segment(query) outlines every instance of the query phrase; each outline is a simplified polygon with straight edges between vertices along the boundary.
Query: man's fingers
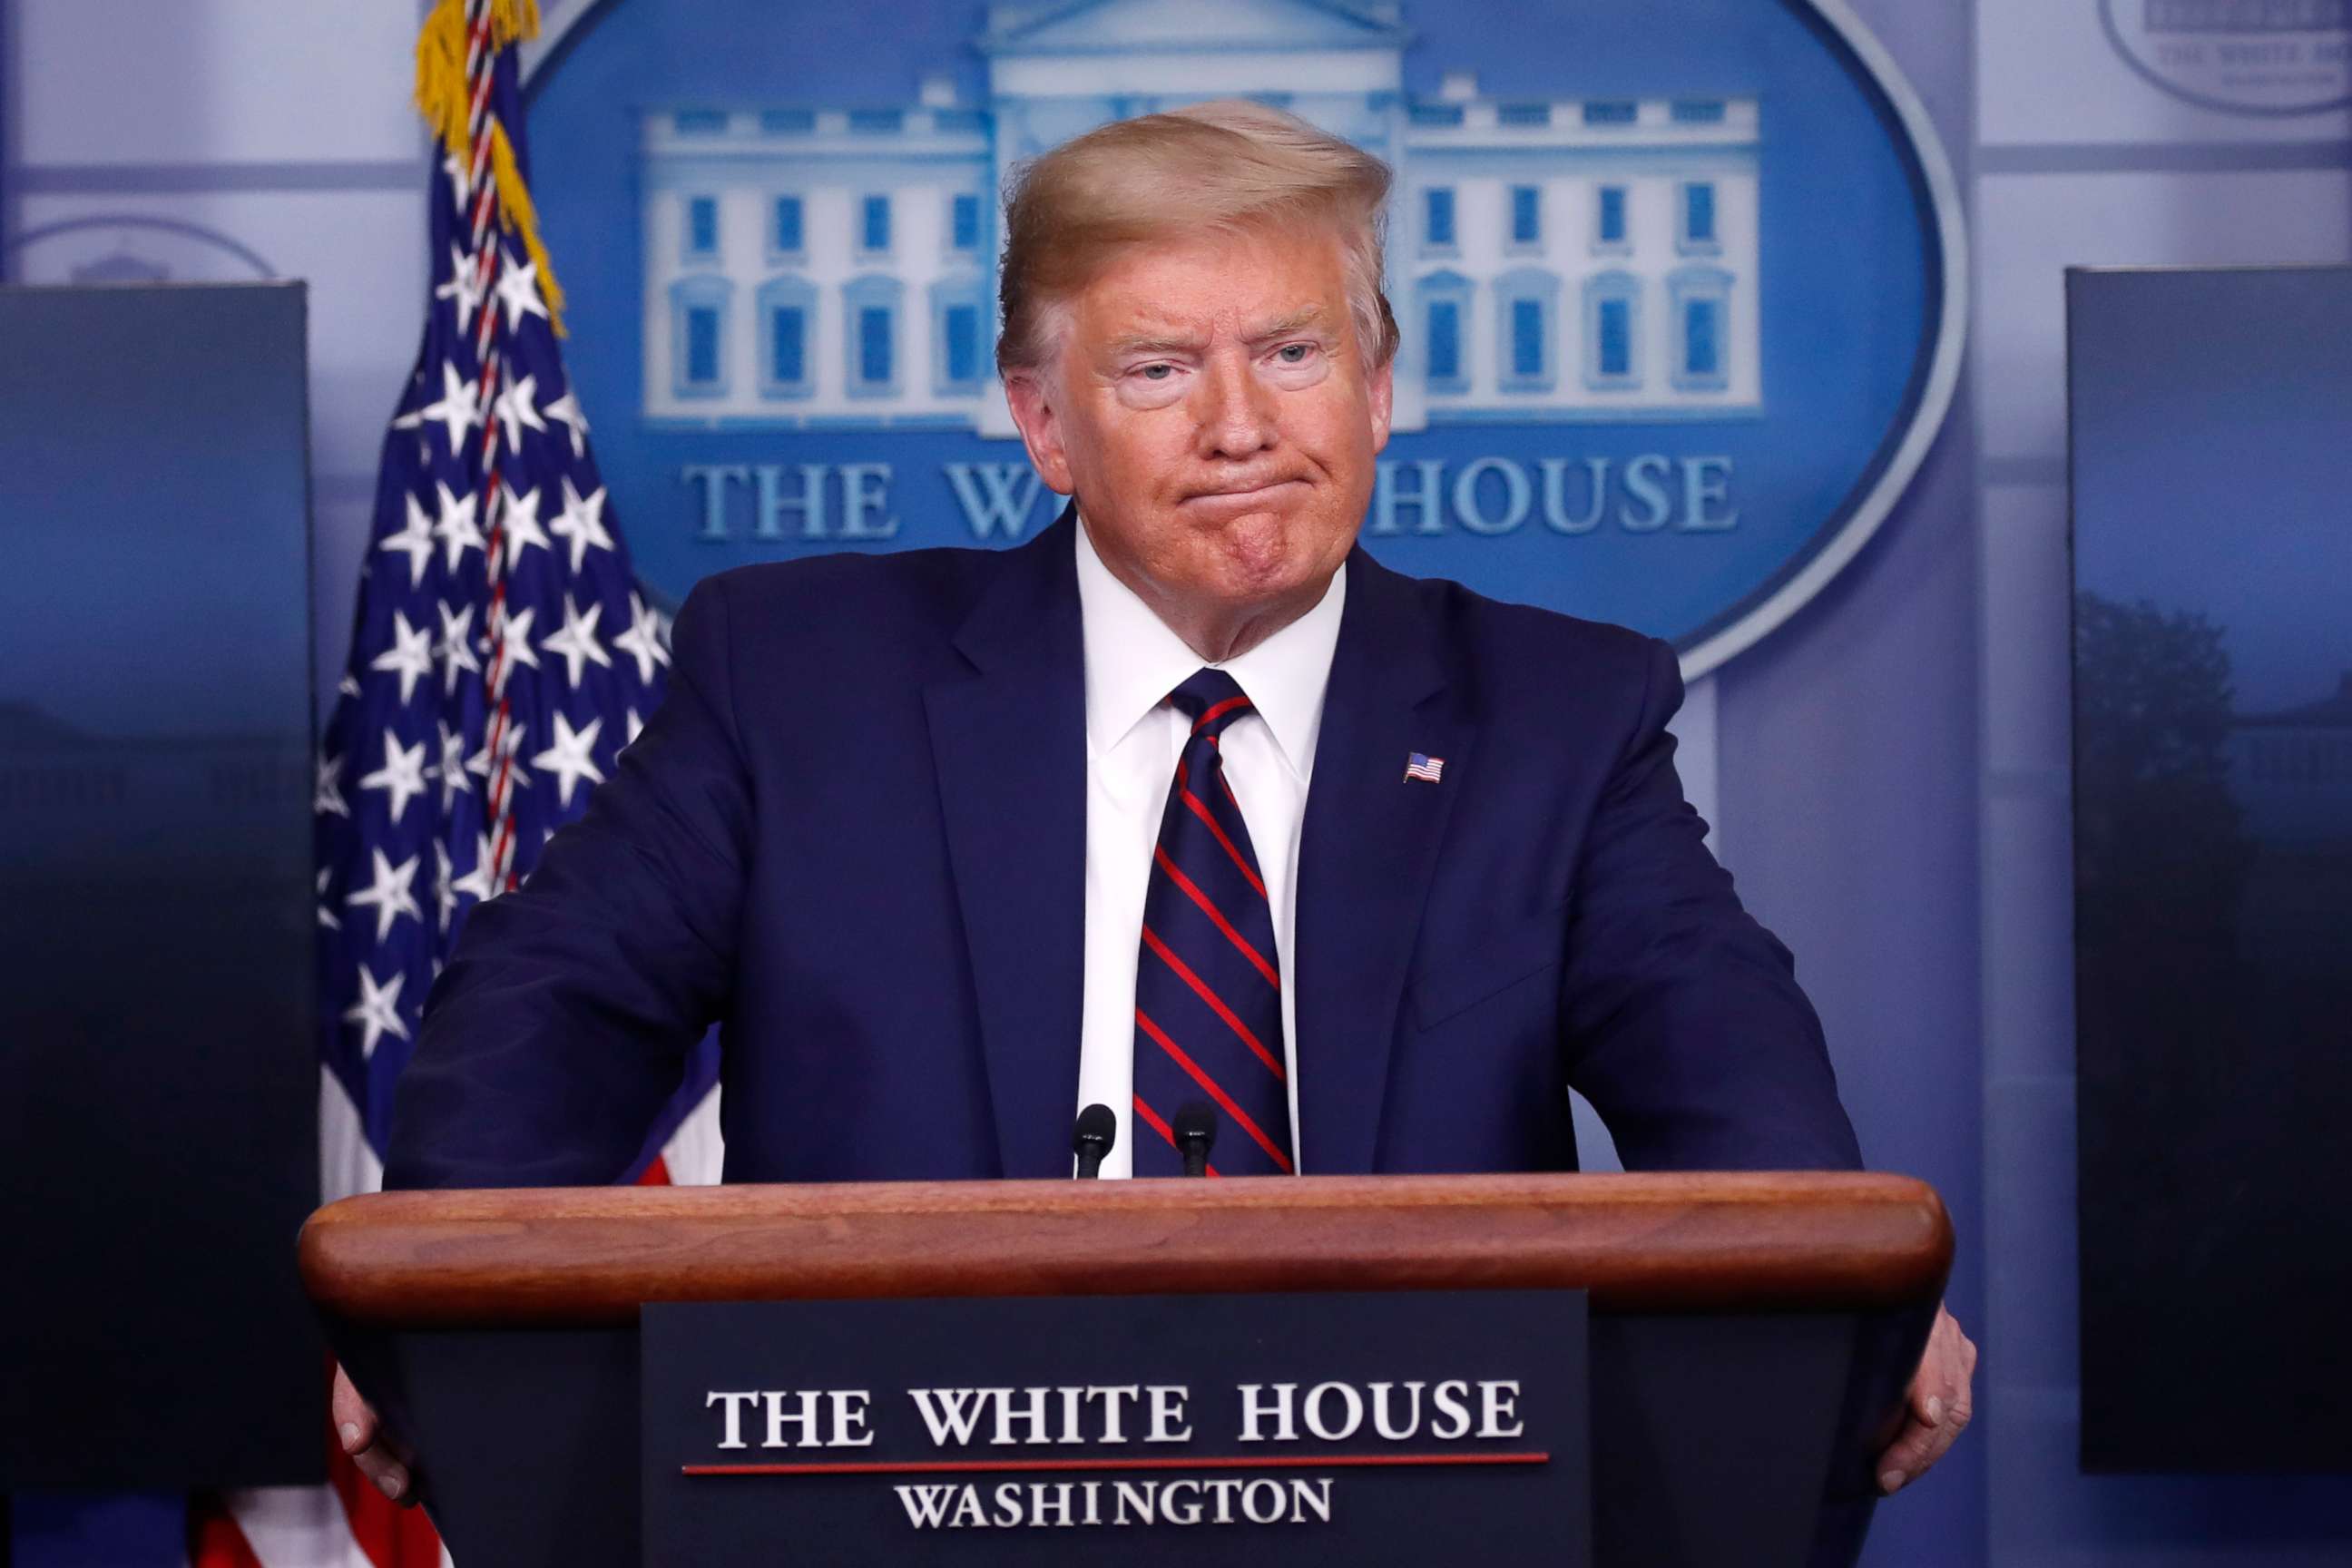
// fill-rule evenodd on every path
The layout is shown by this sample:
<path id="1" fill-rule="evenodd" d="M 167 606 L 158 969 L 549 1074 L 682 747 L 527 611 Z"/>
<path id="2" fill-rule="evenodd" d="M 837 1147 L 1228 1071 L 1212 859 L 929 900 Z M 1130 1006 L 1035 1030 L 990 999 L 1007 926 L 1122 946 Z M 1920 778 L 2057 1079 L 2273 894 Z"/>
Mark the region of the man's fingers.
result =
<path id="1" fill-rule="evenodd" d="M 404 1451 L 398 1451 L 374 1413 L 339 1364 L 331 1393 L 331 1416 L 341 1446 L 362 1475 L 391 1500 L 410 1501 L 411 1479 Z"/>

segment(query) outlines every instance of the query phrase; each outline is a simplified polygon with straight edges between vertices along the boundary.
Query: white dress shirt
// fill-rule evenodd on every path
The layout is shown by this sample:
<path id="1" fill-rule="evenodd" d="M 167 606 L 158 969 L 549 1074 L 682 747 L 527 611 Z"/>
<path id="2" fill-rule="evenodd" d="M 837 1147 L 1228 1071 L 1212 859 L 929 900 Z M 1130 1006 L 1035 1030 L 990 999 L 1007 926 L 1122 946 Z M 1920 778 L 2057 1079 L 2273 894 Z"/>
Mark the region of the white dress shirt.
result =
<path id="1" fill-rule="evenodd" d="M 1105 1178 L 1130 1176 L 1135 1130 L 1132 1110 L 1135 995 L 1140 933 L 1153 851 L 1172 776 L 1191 724 L 1163 699 L 1203 665 L 1200 658 L 1103 564 L 1082 521 L 1076 534 L 1077 582 L 1082 614 L 1087 752 L 1085 948 L 1080 1073 L 1075 1107 L 1103 1103 L 1118 1116 L 1118 1136 L 1100 1172 Z M 1224 730 L 1219 745 L 1225 776 L 1240 806 L 1268 896 L 1280 974 L 1283 1036 L 1297 1169 L 1307 1170 L 1298 1109 L 1293 971 L 1297 860 L 1318 735 L 1345 597 L 1344 566 L 1316 606 L 1253 649 L 1222 665 L 1251 700 L 1253 710 Z"/>

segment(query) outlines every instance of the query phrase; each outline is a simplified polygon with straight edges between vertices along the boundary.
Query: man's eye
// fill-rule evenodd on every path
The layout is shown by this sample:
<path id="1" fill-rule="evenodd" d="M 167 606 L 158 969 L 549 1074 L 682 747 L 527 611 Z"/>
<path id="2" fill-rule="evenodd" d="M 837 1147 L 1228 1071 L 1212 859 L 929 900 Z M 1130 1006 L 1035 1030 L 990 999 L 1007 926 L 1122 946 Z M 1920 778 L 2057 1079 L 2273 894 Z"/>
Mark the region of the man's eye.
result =
<path id="1" fill-rule="evenodd" d="M 1302 343 L 1286 344 L 1276 351 L 1282 363 L 1294 365 L 1302 363 L 1313 353 L 1312 345 Z"/>
<path id="2" fill-rule="evenodd" d="M 1154 381 L 1163 381 L 1173 374 L 1173 367 L 1164 363 L 1154 363 L 1141 367 L 1139 373 L 1145 379 Z"/>

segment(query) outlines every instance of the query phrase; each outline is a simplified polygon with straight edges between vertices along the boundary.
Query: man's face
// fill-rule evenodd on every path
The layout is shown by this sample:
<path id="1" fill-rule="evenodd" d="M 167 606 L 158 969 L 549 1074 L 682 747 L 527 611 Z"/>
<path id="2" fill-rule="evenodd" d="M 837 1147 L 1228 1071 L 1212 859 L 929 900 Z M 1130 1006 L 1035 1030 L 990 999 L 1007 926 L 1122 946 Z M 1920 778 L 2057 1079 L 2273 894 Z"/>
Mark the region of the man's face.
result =
<path id="1" fill-rule="evenodd" d="M 1297 230 L 1135 247 L 1117 258 L 1074 300 L 1057 357 L 1039 375 L 1015 378 L 1006 390 L 1033 459 L 1052 489 L 1075 495 L 1105 564 L 1203 654 L 1225 658 L 1310 608 L 1351 547 L 1371 494 L 1375 458 L 1389 435 L 1391 373 L 1369 364 L 1351 324 L 1339 241 L 1326 230 L 1307 226 Z"/>

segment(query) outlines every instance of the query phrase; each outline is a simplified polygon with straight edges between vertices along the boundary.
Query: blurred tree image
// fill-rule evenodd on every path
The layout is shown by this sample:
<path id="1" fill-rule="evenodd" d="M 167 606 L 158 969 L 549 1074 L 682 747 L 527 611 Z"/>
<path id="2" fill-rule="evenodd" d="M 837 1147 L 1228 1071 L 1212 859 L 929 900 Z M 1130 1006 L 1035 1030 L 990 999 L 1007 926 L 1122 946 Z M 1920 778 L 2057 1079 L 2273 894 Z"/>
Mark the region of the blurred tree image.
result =
<path id="1" fill-rule="evenodd" d="M 2233 693 L 2223 630 L 2200 612 L 2165 610 L 2145 601 L 2126 605 L 2086 592 L 2077 595 L 2075 613 L 2075 765 L 2078 937 L 2087 951 L 2113 946 L 2128 930 L 2137 944 L 2172 938 L 2229 953 L 2251 855 L 2230 785 L 2228 742 Z"/>

